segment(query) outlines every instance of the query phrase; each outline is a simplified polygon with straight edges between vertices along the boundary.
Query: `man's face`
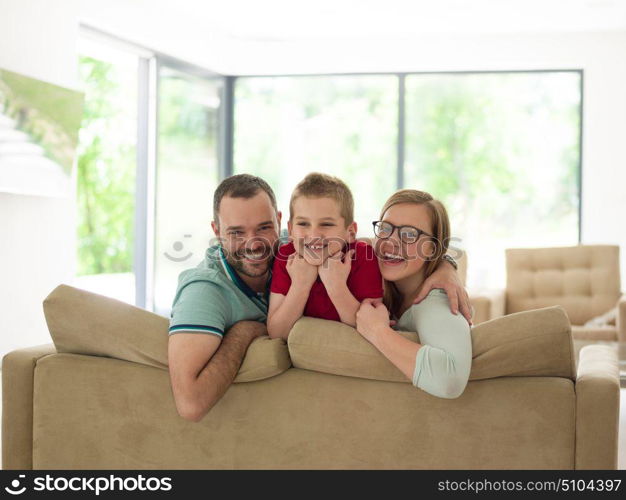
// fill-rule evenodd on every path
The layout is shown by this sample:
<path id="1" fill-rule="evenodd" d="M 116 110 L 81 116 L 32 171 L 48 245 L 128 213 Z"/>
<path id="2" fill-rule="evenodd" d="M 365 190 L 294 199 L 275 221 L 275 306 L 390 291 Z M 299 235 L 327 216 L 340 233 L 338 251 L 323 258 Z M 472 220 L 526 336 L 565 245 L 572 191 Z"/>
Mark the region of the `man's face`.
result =
<path id="1" fill-rule="evenodd" d="M 253 197 L 248 199 L 224 196 L 220 202 L 219 217 L 219 224 L 212 223 L 213 230 L 221 242 L 227 261 L 239 274 L 251 277 L 259 277 L 265 275 L 269 270 L 279 242 L 281 213 L 275 211 L 267 194 L 262 190 Z"/>

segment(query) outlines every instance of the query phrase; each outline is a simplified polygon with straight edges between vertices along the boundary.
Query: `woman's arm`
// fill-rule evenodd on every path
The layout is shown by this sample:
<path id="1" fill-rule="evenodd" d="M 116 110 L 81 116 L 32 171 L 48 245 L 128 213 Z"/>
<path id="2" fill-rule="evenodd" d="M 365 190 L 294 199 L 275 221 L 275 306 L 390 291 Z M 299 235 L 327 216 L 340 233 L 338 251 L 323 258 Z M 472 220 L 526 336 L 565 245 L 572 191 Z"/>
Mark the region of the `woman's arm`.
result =
<path id="1" fill-rule="evenodd" d="M 420 344 L 412 341 L 402 336 L 396 331 L 389 327 L 385 327 L 385 330 L 373 342 L 374 346 L 386 357 L 410 380 L 412 380 L 416 364 L 416 357 L 418 352 L 424 347 Z"/>
<path id="2" fill-rule="evenodd" d="M 417 297 L 415 298 L 414 303 L 419 303 L 434 289 L 444 289 L 449 299 L 449 309 L 455 314 L 460 311 L 471 326 L 472 324 L 472 306 L 468 295 L 458 275 L 456 270 L 449 261 L 443 261 L 438 266 L 431 276 L 426 279 Z"/>
<path id="3" fill-rule="evenodd" d="M 443 398 L 455 398 L 461 395 L 468 382 L 472 359 L 471 338 L 469 326 L 463 316 L 451 314 L 446 294 L 441 290 L 435 289 L 419 305 L 413 305 L 412 313 L 414 324 L 414 328 L 419 334 L 421 344 L 417 344 L 405 338 L 387 326 L 380 327 L 381 323 L 371 317 L 362 319 L 363 328 L 359 328 L 359 319 L 357 315 L 357 328 L 366 330 L 365 323 L 376 323 L 380 326 L 374 329 L 366 338 L 419 388 L 435 396 Z"/>
<path id="4" fill-rule="evenodd" d="M 418 343 L 406 339 L 390 327 L 389 314 L 387 309 L 380 298 L 376 299 L 364 299 L 356 315 L 357 331 L 371 343 L 401 371 L 411 381 L 415 368 L 415 361 L 418 350 L 423 347 Z"/>

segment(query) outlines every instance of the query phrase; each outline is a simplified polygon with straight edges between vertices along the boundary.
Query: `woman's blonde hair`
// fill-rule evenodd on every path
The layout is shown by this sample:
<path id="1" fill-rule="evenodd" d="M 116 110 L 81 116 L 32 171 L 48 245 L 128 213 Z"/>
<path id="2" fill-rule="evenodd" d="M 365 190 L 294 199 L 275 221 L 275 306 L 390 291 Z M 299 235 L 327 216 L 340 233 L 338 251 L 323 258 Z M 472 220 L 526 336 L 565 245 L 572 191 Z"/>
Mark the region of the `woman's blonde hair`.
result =
<path id="1" fill-rule="evenodd" d="M 426 206 L 430 215 L 433 237 L 429 239 L 434 245 L 434 253 L 429 257 L 425 267 L 424 278 L 430 276 L 440 264 L 447 251 L 450 237 L 450 225 L 448 215 L 444 206 L 440 201 L 433 198 L 429 193 L 411 189 L 403 189 L 394 193 L 386 202 L 381 210 L 380 219 L 382 220 L 387 210 L 397 204 L 409 203 Z M 394 318 L 398 317 L 399 310 L 402 304 L 402 296 L 393 282 L 384 280 L 384 292 L 383 299 L 384 303 Z"/>

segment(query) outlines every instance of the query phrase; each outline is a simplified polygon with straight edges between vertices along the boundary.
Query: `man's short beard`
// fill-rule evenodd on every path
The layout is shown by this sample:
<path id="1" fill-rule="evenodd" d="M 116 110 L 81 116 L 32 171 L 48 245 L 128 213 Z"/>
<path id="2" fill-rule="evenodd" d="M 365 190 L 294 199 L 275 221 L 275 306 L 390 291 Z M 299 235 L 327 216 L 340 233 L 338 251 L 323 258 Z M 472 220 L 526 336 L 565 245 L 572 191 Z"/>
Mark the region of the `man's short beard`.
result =
<path id="1" fill-rule="evenodd" d="M 262 276 L 268 273 L 270 266 L 271 261 L 269 259 L 264 263 L 266 264 L 264 270 L 258 270 L 254 267 L 250 271 L 243 260 L 238 259 L 230 257 L 226 257 L 228 262 L 234 270 L 243 275 L 254 278 Z"/>
<path id="2" fill-rule="evenodd" d="M 244 261 L 245 252 L 241 256 L 239 252 L 232 254 L 224 250 L 224 252 L 226 259 L 230 266 L 240 274 L 248 277 L 255 278 L 260 277 L 268 273 L 272 264 L 272 258 L 275 254 L 278 245 L 275 245 L 274 248 L 266 248 L 265 251 L 269 253 L 269 258 L 265 259 L 265 267 L 261 270 L 251 264 Z"/>

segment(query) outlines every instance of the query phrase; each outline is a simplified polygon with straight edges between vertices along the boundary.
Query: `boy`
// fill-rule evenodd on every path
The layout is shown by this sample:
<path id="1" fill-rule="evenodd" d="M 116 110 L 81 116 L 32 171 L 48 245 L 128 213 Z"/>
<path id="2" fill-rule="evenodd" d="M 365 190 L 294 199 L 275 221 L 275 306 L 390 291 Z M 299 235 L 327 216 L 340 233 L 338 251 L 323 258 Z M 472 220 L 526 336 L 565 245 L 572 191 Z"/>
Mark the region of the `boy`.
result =
<path id="1" fill-rule="evenodd" d="M 270 301 L 267 324 L 269 337 L 280 337 L 286 339 L 294 324 L 302 315 L 343 322 L 353 327 L 356 323 L 355 317 L 361 301 L 367 298 L 379 298 L 383 296 L 382 279 L 372 246 L 356 239 L 357 226 L 353 216 L 354 204 L 352 195 L 347 185 L 338 178 L 319 173 L 311 173 L 297 185 L 291 197 L 288 227 L 291 242 L 280 247 L 273 266 Z"/>

